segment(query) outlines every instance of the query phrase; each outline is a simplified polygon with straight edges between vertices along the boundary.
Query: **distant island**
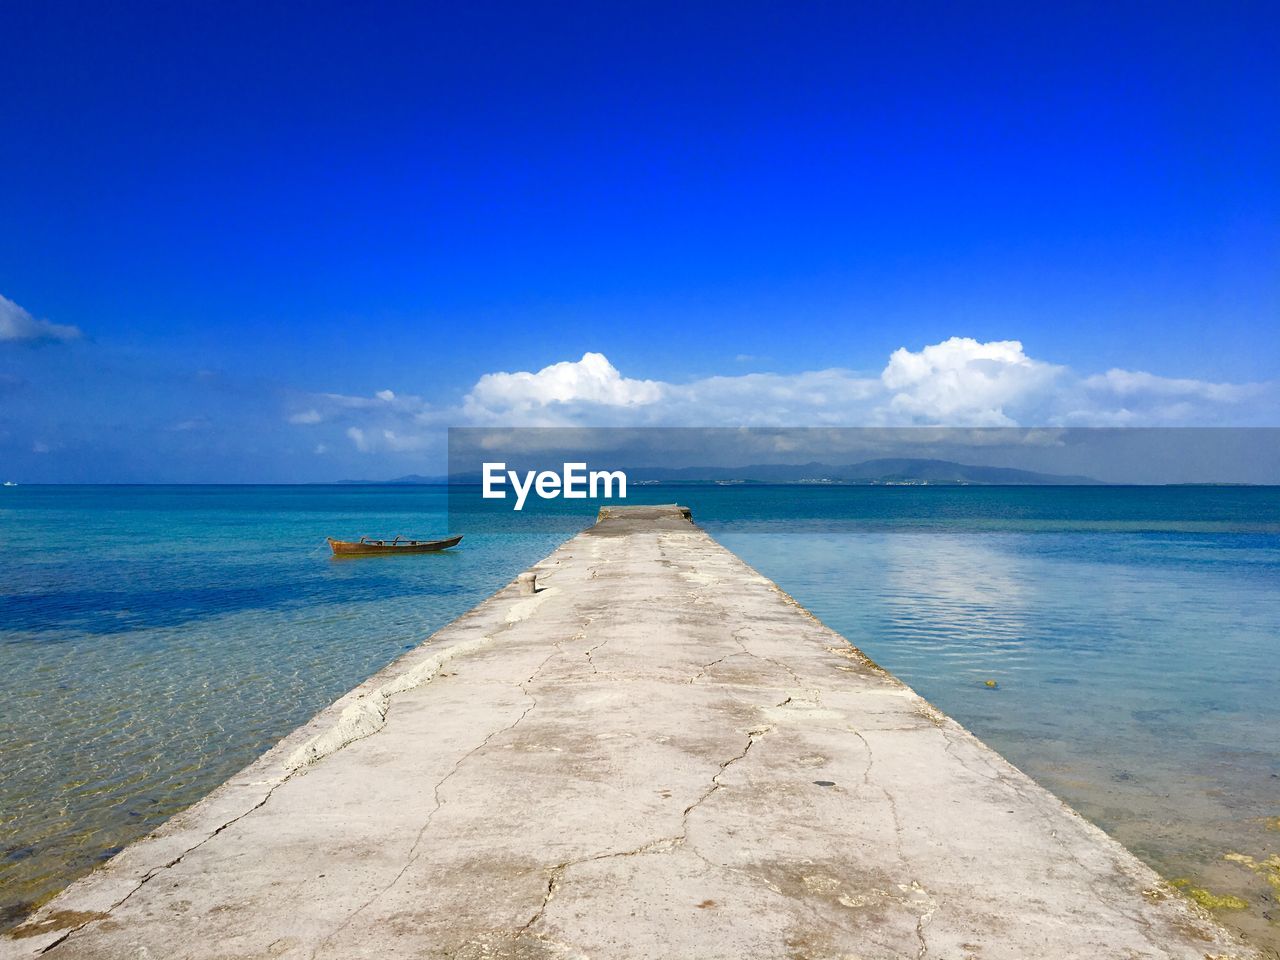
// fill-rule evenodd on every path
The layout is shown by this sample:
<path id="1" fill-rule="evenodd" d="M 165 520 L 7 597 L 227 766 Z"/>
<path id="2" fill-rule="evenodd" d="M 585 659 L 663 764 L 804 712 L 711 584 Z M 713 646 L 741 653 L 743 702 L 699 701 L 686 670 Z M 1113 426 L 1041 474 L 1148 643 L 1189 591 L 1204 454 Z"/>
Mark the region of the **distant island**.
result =
<path id="1" fill-rule="evenodd" d="M 1049 474 L 1012 468 L 972 465 L 943 460 L 911 458 L 887 458 L 845 465 L 833 465 L 815 462 L 798 465 L 759 464 L 740 467 L 639 468 L 626 471 L 631 482 L 717 482 L 860 485 L 1101 485 L 1101 481 L 1085 476 Z"/>
<path id="2" fill-rule="evenodd" d="M 1103 481 L 1084 476 L 1050 474 L 1012 468 L 964 464 L 945 460 L 910 458 L 886 458 L 845 465 L 833 465 L 814 462 L 803 464 L 762 464 L 734 467 L 623 467 L 629 480 L 634 485 L 716 483 L 724 484 L 870 485 L 1102 485 Z M 430 485 L 475 485 L 481 480 L 477 472 L 442 476 L 425 476 L 413 474 L 382 481 L 343 480 L 342 484 Z"/>

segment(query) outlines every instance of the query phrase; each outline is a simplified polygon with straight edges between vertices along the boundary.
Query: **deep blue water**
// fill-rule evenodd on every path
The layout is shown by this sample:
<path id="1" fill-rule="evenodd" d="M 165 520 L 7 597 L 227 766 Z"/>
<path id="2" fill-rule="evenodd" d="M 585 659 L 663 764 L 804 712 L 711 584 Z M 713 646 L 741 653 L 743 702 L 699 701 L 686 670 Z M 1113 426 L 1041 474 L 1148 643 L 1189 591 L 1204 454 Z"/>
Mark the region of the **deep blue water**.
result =
<path id="1" fill-rule="evenodd" d="M 1271 488 L 1006 488 L 662 486 L 632 488 L 632 501 L 687 503 L 711 533 L 876 659 L 1162 870 L 1251 899 L 1244 927 L 1272 907 L 1263 879 L 1222 856 L 1235 850 L 1261 859 L 1278 852 L 1268 818 L 1280 816 L 1280 492 Z M 473 533 L 445 513 L 444 490 L 424 487 L 21 487 L 0 489 L 0 908 L 16 913 L 198 798 L 317 710 L 484 597 L 593 518 L 592 504 L 558 505 L 559 524 L 512 517 L 505 534 Z M 450 521 L 468 537 L 457 551 L 421 557 L 334 561 L 322 539 L 327 535 L 442 533 Z"/>

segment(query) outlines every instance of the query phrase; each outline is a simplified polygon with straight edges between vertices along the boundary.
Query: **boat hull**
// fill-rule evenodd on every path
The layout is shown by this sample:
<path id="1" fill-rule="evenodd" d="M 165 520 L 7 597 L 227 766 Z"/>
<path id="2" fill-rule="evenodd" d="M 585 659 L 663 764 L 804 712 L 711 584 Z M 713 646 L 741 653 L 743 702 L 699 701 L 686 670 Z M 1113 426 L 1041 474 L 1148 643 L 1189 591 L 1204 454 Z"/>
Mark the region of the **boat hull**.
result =
<path id="1" fill-rule="evenodd" d="M 463 537 L 459 536 L 433 541 L 402 541 L 398 543 L 391 541 L 373 541 L 351 542 L 326 538 L 335 556 L 352 556 L 414 554 L 437 552 L 455 546 Z"/>

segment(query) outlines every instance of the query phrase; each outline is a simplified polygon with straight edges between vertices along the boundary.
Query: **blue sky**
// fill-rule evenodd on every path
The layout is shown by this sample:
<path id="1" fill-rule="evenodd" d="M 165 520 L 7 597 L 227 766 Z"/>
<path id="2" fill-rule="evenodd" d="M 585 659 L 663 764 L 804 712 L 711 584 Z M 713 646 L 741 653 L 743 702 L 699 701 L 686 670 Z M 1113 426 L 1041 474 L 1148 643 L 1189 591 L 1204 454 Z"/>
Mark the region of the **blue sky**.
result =
<path id="1" fill-rule="evenodd" d="M 445 425 L 497 423 L 1114 425 L 1277 424 L 1280 332 L 1280 13 L 1262 4 L 855 4 L 88 4 L 51 2 L 0 6 L 0 110 L 7 143 L 0 164 L 0 472 L 19 480 L 318 480 L 439 470 Z"/>

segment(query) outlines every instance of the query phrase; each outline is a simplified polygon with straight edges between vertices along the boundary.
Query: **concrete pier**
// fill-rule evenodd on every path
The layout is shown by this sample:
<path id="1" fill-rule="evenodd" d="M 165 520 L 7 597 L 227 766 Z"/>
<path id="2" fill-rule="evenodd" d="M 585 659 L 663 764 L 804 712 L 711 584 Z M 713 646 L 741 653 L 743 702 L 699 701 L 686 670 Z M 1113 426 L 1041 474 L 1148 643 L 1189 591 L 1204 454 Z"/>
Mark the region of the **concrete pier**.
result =
<path id="1" fill-rule="evenodd" d="M 672 508 L 616 509 L 537 565 L 533 594 L 513 583 L 327 709 L 210 796 L 57 897 L 0 944 L 0 955 L 64 958 L 864 958 L 1243 958 L 1255 955 L 1118 845 L 855 649 Z"/>

